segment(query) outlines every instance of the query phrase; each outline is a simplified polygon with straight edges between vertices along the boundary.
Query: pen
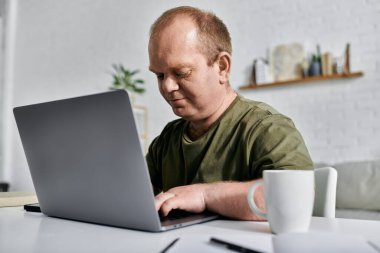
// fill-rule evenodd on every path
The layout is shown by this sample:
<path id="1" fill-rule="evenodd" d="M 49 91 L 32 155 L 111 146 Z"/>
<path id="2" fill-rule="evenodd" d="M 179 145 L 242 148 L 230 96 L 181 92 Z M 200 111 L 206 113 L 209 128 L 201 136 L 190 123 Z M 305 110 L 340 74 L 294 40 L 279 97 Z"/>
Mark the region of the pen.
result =
<path id="1" fill-rule="evenodd" d="M 210 240 L 210 242 L 223 246 L 228 249 L 232 250 L 232 251 L 248 253 L 262 253 L 262 252 L 250 249 L 234 244 L 218 239 L 212 237 Z"/>
<path id="2" fill-rule="evenodd" d="M 175 239 L 161 251 L 160 252 L 160 253 L 164 253 L 168 251 L 180 238 L 177 238 Z"/>
<path id="3" fill-rule="evenodd" d="M 367 241 L 368 244 L 378 252 L 380 253 L 380 247 L 379 247 L 374 243 L 371 241 Z"/>

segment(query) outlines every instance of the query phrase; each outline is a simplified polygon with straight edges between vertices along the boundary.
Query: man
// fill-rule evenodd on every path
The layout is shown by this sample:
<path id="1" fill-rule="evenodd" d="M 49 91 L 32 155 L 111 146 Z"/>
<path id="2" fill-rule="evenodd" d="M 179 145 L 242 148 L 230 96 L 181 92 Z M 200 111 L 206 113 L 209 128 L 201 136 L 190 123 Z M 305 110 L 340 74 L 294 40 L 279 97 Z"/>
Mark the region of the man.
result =
<path id="1" fill-rule="evenodd" d="M 149 43 L 150 70 L 156 74 L 160 92 L 175 114 L 181 118 L 168 123 L 161 133 L 151 144 L 146 158 L 156 196 L 156 208 L 165 216 L 173 209 L 180 209 L 192 212 L 202 212 L 206 209 L 231 218 L 246 220 L 259 220 L 250 210 L 246 201 L 247 191 L 253 180 L 259 180 L 262 176 L 262 171 L 268 169 L 311 169 L 313 165 L 302 138 L 290 119 L 282 115 L 266 104 L 245 99 L 237 95 L 228 82 L 231 68 L 231 41 L 229 33 L 222 21 L 213 14 L 191 7 L 179 7 L 167 11 L 152 25 Z M 264 208 L 263 189 L 254 196 L 260 208 Z"/>

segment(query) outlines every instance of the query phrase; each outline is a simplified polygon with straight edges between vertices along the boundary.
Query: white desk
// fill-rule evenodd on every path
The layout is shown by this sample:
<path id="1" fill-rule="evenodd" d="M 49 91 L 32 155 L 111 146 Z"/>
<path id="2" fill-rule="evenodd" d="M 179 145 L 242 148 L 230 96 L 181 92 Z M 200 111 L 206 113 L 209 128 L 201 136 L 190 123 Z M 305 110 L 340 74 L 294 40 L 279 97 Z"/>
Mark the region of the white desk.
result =
<path id="1" fill-rule="evenodd" d="M 161 233 L 151 233 L 79 222 L 49 217 L 39 213 L 28 213 L 23 211 L 22 207 L 15 208 L 0 208 L 0 252 L 80 252 L 158 252 L 173 240 L 178 237 L 184 238 L 194 236 L 203 236 L 208 238 L 212 236 L 220 236 L 225 238 L 229 236 L 242 236 L 251 238 L 260 242 L 261 248 L 273 253 L 271 242 L 272 235 L 267 222 L 250 222 L 223 220 L 218 220 Z M 341 219 L 332 219 L 313 217 L 310 228 L 310 232 L 324 232 L 348 235 L 361 235 L 380 245 L 380 221 L 372 221 Z"/>

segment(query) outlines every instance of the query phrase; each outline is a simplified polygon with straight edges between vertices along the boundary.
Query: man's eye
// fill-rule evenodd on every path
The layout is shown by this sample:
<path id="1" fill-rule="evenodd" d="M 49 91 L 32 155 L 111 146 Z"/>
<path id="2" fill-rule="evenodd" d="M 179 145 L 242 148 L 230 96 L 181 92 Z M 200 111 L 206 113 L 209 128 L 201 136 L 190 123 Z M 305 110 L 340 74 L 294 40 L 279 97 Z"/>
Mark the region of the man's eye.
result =
<path id="1" fill-rule="evenodd" d="M 191 74 L 191 69 L 190 71 L 184 72 L 179 72 L 175 75 L 177 75 L 177 77 L 182 78 L 186 78 L 190 76 Z"/>
<path id="2" fill-rule="evenodd" d="M 164 78 L 164 74 L 156 74 L 158 80 L 163 80 Z"/>

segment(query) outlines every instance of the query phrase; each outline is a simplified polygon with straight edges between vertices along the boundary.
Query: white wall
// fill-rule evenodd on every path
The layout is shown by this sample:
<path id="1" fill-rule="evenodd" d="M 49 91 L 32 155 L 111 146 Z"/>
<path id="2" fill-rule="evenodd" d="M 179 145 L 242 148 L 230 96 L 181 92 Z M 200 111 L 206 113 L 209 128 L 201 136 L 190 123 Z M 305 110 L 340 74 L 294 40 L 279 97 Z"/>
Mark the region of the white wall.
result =
<path id="1" fill-rule="evenodd" d="M 347 41 L 352 45 L 352 69 L 364 71 L 365 76 L 359 79 L 292 86 L 262 90 L 239 92 L 244 96 L 266 102 L 293 118 L 303 135 L 315 161 L 335 161 L 380 158 L 380 101 L 379 73 L 380 69 L 380 2 L 359 0 L 339 1 L 318 0 L 312 1 L 292 0 L 248 1 L 160 1 L 136 0 L 132 1 L 70 0 L 62 1 L 40 0 L 18 1 L 14 71 L 13 92 L 5 95 L 12 98 L 8 105 L 8 110 L 15 106 L 105 91 L 111 82 L 110 72 L 112 63 L 122 63 L 129 68 L 141 70 L 141 77 L 146 80 L 148 92 L 137 100 L 149 107 L 149 135 L 150 141 L 160 132 L 166 122 L 174 118 L 170 109 L 160 97 L 154 76 L 148 72 L 147 42 L 150 24 L 166 9 L 179 5 L 187 4 L 211 10 L 224 20 L 230 30 L 233 42 L 233 68 L 231 82 L 235 89 L 247 83 L 250 75 L 253 58 L 265 55 L 267 48 L 280 43 L 301 42 L 310 47 L 320 42 L 323 50 L 330 50 L 335 53 L 342 52 Z M 10 180 L 14 190 L 29 190 L 33 189 L 23 152 L 13 118 L 7 117 L 5 127 L 12 131 L 11 139 L 6 145 L 12 152 L 8 155 L 9 165 L 3 172 L 5 179 Z"/>
<path id="2" fill-rule="evenodd" d="M 5 6 L 5 2 L 4 0 L 0 0 L 0 164 L 3 164 L 3 142 L 4 144 L 3 135 L 3 103 L 4 97 L 3 99 L 4 93 L 3 89 L 4 77 L 4 48 L 3 44 L 4 44 L 3 40 L 4 36 L 3 37 L 4 29 L 4 24 Z M 1 168 L 0 171 L 1 173 Z M 1 176 L 0 179 L 1 181 Z"/>
<path id="3" fill-rule="evenodd" d="M 11 149 L 13 142 L 13 128 L 10 126 L 11 112 L 10 108 L 12 99 L 13 79 L 14 55 L 16 26 L 17 22 L 16 18 L 17 8 L 17 1 L 6 0 L 2 0 L 0 5 L 2 20 L 2 36 L 0 54 L 0 71 L 1 75 L 0 82 L 0 126 L 0 179 L 8 179 L 12 171 L 3 169 L 4 168 L 10 168 L 9 164 L 11 164 L 11 156 L 12 154 Z"/>
<path id="4" fill-rule="evenodd" d="M 288 86 L 279 88 L 241 93 L 251 98 L 266 101 L 294 119 L 305 139 L 314 161 L 338 162 L 342 161 L 380 158 L 380 74 L 380 1 L 361 1 L 357 0 L 343 1 L 333 1 L 322 0 L 318 1 L 283 1 L 278 4 L 274 1 L 266 2 L 265 6 L 259 6 L 252 15 L 251 26 L 247 22 L 241 24 L 235 38 L 245 36 L 240 41 L 247 41 L 251 36 L 254 45 L 245 51 L 236 52 L 235 56 L 242 65 L 234 68 L 239 68 L 242 75 L 244 66 L 249 65 L 249 59 L 244 61 L 244 55 L 260 55 L 268 45 L 294 41 L 304 42 L 310 45 L 320 44 L 323 50 L 329 50 L 338 55 L 342 53 L 346 42 L 351 42 L 352 64 L 352 70 L 361 70 L 365 73 L 365 77 L 352 80 L 331 81 L 304 86 Z M 248 36 L 242 31 L 249 30 L 249 26 L 253 32 Z M 242 44 L 247 49 L 249 44 Z"/>

